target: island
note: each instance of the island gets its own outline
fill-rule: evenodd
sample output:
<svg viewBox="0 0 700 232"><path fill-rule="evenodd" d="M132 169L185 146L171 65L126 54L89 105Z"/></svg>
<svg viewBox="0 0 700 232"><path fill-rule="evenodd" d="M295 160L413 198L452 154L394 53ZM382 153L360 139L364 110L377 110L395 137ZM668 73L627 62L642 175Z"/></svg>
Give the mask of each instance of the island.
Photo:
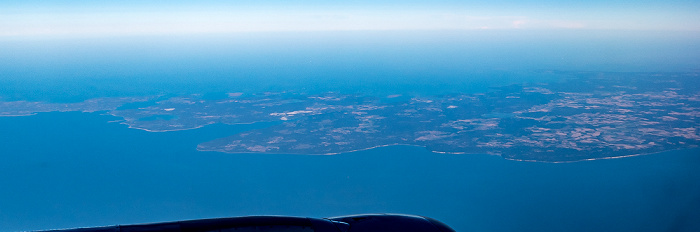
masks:
<svg viewBox="0 0 700 232"><path fill-rule="evenodd" d="M544 83L523 83L494 87L489 91L478 93L456 93L430 96L401 93L384 96L356 93L343 93L331 92L316 94L300 92L229 93L227 98L210 100L198 95L178 96L160 100L149 106L122 109L118 105L148 100L154 97L114 98L93 99L82 103L62 104L34 102L0 102L0 116L26 116L38 112L61 111L101 111L124 119L119 122L132 128L155 132L196 129L211 124L245 124L259 122L279 122L268 127L234 134L199 144L197 150L233 153L270 153L320 155L337 154L395 145L419 146L437 153L464 154L494 154L510 160L550 162L565 162L626 157L670 150L692 148L700 145L700 79L697 73L629 73L561 72L562 80Z"/></svg>

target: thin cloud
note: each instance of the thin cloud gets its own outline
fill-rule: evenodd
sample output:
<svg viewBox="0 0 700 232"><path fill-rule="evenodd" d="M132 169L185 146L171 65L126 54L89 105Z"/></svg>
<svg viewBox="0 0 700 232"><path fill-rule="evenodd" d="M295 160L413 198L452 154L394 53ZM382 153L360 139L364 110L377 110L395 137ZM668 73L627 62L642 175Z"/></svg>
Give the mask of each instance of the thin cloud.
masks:
<svg viewBox="0 0 700 232"><path fill-rule="evenodd" d="M128 35L189 34L267 31L342 31L365 30L470 30L493 29L660 29L675 28L681 30L695 30L699 28L696 23L681 27L673 27L675 21L653 24L633 18L620 18L616 20L585 19L564 14L556 18L550 17L527 16L525 12L518 14L512 12L502 16L495 12L474 12L455 10L345 10L296 10L270 9L242 10L229 11L196 11L154 12L136 11L91 13L87 12L48 13L34 14L30 13L0 14L0 36L39 36Z"/></svg>

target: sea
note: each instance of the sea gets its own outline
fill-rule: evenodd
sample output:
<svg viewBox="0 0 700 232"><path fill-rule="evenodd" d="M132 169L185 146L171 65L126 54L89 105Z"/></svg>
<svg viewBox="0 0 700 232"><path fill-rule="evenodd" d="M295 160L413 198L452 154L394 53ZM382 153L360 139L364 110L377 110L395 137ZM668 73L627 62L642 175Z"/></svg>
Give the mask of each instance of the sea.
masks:
<svg viewBox="0 0 700 232"><path fill-rule="evenodd" d="M196 151L196 144L246 131L267 127L270 123L235 125L215 124L192 130L168 132L149 132L130 128L106 112L47 112L29 116L0 118L0 231L23 231L255 215L278 215L326 217L368 213L416 214L435 218L461 231L700 231L700 148L677 150L633 157L568 163L520 162L483 154L437 154L420 147L393 146L336 155L240 154ZM216 99L228 92L248 92L283 91L429 95L489 91L489 87L513 83L558 81L558 77L541 70L620 72L695 72L700 66L700 47L693 36L661 34L560 33L492 32L485 33L435 32L338 32L330 34L310 32L283 35L260 33L205 37L165 37L4 39L0 54L0 101L76 102L97 97L137 96L175 96L200 93Z"/></svg>

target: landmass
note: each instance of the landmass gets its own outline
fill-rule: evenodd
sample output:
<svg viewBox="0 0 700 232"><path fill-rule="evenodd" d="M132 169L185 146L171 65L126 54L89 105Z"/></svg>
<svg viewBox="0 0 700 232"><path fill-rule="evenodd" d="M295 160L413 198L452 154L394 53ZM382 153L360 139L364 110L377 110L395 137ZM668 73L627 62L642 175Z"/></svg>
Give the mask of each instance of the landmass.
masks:
<svg viewBox="0 0 700 232"><path fill-rule="evenodd" d="M132 128L155 132L195 129L212 124L240 124L277 121L281 123L265 128L243 132L199 144L197 150L236 153L337 154L394 145L407 145L420 146L437 153L465 154L491 154L514 160L528 161L563 162L625 157L700 146L700 94L698 73L581 73L557 73L565 78L558 82L518 84L496 87L487 92L421 96L402 93L385 96L339 93L306 94L299 92L259 93L230 93L226 99L206 100L200 94L168 98L145 107L122 109L118 105L149 99L143 98L95 99L81 103L63 104L28 102L0 102L0 116L20 116L52 111L102 111L124 119L120 122Z"/></svg>
<svg viewBox="0 0 700 232"><path fill-rule="evenodd" d="M121 106L128 103L141 102L148 100L150 97L121 97L119 98L97 98L75 103L51 103L41 102L19 101L3 101L0 97L0 117L29 116L44 112L69 112L74 111L87 112L110 111L115 110Z"/></svg>

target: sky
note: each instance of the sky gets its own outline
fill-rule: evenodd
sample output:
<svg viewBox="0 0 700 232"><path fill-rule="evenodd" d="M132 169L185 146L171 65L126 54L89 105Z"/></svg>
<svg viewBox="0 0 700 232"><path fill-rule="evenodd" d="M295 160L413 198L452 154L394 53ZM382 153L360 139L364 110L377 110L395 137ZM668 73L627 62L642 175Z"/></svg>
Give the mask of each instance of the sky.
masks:
<svg viewBox="0 0 700 232"><path fill-rule="evenodd" d="M0 37L107 36L141 35L202 34L262 31L380 31L415 30L558 30L679 31L700 33L700 1L676 0L643 0L639 1L609 0L569 1L535 0L516 1L508 0L484 1L415 0L399 1L384 0L328 1L311 0L281 1L133 1L129 0L113 2L76 0L48 1L29 0L25 1L0 1Z"/></svg>

